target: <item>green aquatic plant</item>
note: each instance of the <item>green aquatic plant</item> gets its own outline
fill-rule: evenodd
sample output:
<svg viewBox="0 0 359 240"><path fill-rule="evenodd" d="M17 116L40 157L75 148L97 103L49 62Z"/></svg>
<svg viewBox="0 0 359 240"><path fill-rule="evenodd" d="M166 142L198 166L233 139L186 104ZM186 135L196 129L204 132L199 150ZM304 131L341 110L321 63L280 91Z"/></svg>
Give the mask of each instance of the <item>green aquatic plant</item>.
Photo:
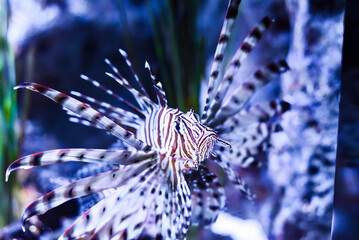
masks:
<svg viewBox="0 0 359 240"><path fill-rule="evenodd" d="M0 20L1 24L0 41L0 168L3 176L5 174L7 167L17 156L17 141L16 128L15 130L17 112L16 101L16 92L12 90L15 85L15 69L14 52L8 41L8 28L10 16L9 5L9 1L3 0L0 3ZM14 182L11 178L8 184L3 181L0 182L0 226L3 226L11 222L14 218L14 214L12 206L13 198L12 188L14 188Z"/></svg>
<svg viewBox="0 0 359 240"><path fill-rule="evenodd" d="M204 49L204 39L199 36L196 21L201 4L201 1L192 1L188 0L182 1L162 1L156 2L148 0L147 3L153 35L160 71L160 78L163 83L166 91L173 93L167 97L171 106L177 106L180 110L184 111L191 108L198 112L199 109L198 102L200 82L204 75L205 58ZM155 9L156 6L161 10Z"/></svg>

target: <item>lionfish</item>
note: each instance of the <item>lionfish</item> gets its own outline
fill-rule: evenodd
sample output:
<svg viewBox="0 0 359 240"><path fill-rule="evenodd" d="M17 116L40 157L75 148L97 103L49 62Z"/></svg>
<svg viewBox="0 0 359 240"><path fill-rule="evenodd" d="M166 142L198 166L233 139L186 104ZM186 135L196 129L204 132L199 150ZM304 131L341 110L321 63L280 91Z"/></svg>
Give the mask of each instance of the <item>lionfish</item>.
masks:
<svg viewBox="0 0 359 240"><path fill-rule="evenodd" d="M250 199L255 198L248 187L233 169L232 164L245 167L255 163L255 155L268 149L270 133L282 130L280 126L272 120L289 109L291 104L283 101L274 100L247 107L248 101L258 89L289 69L284 60L272 62L259 69L235 89L232 95L224 99L238 69L272 22L272 18L266 17L248 34L221 76L224 54L241 0L230 0L219 39L210 73L207 95L201 117L191 110L186 113L167 105L166 95L161 83L156 78L147 62L145 66L149 72L157 98L154 102L139 80L125 51L119 50L133 74L138 87L134 88L109 60L105 60L115 74L106 73L130 92L137 101L135 105L85 75L81 77L125 104L131 110L125 110L77 92L71 92L77 97L87 100L87 104L53 89L34 83L22 83L14 89L24 88L40 93L61 105L74 116L77 122L102 129L122 140L127 149L123 150L93 149L63 149L46 151L22 157L11 164L6 172L6 179L13 170L73 161L89 163L114 165L114 169L80 179L58 188L41 197L28 206L22 216L23 226L30 217L42 214L70 200L95 193L106 192L101 200L82 215L61 235L60 239L84 238L89 239L136 239L147 228L152 227L155 231L156 239L174 239L185 238L190 225L204 226L213 223L221 210L225 208L225 191L218 178L206 165L207 160L215 162L224 170L230 182Z"/></svg>

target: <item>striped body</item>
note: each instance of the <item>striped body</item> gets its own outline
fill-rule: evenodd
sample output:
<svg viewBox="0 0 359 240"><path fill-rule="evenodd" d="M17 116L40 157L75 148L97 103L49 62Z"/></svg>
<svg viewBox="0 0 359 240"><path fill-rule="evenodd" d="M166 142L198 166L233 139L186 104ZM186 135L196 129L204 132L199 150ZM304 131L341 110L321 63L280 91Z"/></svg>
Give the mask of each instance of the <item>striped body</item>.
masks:
<svg viewBox="0 0 359 240"><path fill-rule="evenodd" d="M205 160L217 163L227 175L228 180L250 200L254 197L249 188L233 169L232 165L245 167L258 164L255 158L256 154L269 150L271 133L282 130L279 124L275 123L276 118L291 108L285 101L274 100L248 107L248 102L258 89L289 69L284 60L275 61L260 69L238 86L227 102L223 101L238 69L272 22L267 16L254 28L239 47L226 69L223 69L223 57L238 10L240 0L230 0L210 73L208 91L201 118L191 110L186 113L168 106L164 89L151 70L150 65L146 62L156 95L156 102L150 98L134 70L126 52L120 49L120 53L133 73L137 88L132 85L109 60L105 60L115 74L105 73L130 92L137 101L133 104L89 77L82 74L81 78L127 106L129 110L125 110L106 102L102 102L79 92L72 92L72 97L50 88L34 83L22 83L15 88L25 88L39 93L62 105L69 115L71 121L104 130L122 141L128 149L107 150L103 149L61 149L42 152L23 157L13 162L6 171L6 179L13 170L73 161L100 164L111 164L114 169L74 181L46 194L28 206L22 217L23 224L33 216L45 213L51 209L73 199L101 192L103 199L78 218L68 230L61 235L60 239L82 238L87 239L137 239L144 230L150 228L155 229L155 239L174 239L185 238L190 225L204 226L213 223L221 210L225 208L225 196L224 189L215 174L207 168ZM224 70L224 78L218 73ZM75 97L87 102L83 102L74 98Z"/></svg>
<svg viewBox="0 0 359 240"><path fill-rule="evenodd" d="M214 144L217 140L216 132L213 130L201 124L198 117L191 111L187 113L183 113L177 109L173 109L168 107L156 107L151 112L146 115L145 120L137 129L137 138L157 149L166 152L171 158L181 158L190 160L194 160L194 163L197 167L199 163L208 157L210 152L213 150Z"/></svg>

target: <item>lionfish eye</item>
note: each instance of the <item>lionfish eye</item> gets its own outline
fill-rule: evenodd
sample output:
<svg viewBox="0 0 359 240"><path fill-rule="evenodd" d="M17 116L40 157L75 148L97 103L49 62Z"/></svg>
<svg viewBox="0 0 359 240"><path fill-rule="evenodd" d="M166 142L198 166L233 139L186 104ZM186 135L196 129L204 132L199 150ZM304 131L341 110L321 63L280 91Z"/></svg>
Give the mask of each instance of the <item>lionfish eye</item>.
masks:
<svg viewBox="0 0 359 240"><path fill-rule="evenodd" d="M180 132L180 118L178 118L175 122L175 127L176 131Z"/></svg>
<svg viewBox="0 0 359 240"><path fill-rule="evenodd" d="M180 127L179 122L176 122L175 129L179 132L180 131Z"/></svg>

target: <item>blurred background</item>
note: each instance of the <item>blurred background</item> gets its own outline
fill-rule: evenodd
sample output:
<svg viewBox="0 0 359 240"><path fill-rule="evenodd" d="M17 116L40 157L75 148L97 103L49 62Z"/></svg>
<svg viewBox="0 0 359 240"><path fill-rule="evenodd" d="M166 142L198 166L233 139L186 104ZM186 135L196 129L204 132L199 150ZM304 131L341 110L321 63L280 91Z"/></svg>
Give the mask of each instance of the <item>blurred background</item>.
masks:
<svg viewBox="0 0 359 240"><path fill-rule="evenodd" d="M222 0L205 1L195 0L174 1L160 0L104 0L100 1L80 0L0 0L1 21L0 142L0 166L4 177L7 166L18 157L45 150L61 148L102 148L119 147L115 139L101 131L68 121L68 117L59 106L37 94L21 90L16 92L12 90L15 85L26 81L39 83L66 93L75 90L108 102L115 102L90 84L80 79L80 74L85 74L126 97L130 95L104 74L109 68L102 59L107 58L127 76L131 76L117 49L121 48L127 51L135 69L148 90L152 84L143 64L147 60L166 90L170 106L187 112L191 107L198 112L204 101L209 71L228 3ZM216 223L204 229L192 228L189 233L189 239L328 239L331 234L339 107L339 98L345 0L275 0L269 1L243 0L228 48L228 62L244 38L261 19L268 15L274 17L275 21L238 72L236 80L237 85L257 69L272 60L286 59L292 70L262 89L251 102L281 98L292 104L292 110L284 115L281 121L284 131L272 135L272 146L268 154L257 156L265 164L260 168L236 169L258 196L253 205L245 200L238 191L231 191L231 185L227 186L227 210L220 214ZM35 219L34 227L23 234L18 220L27 205L42 195L72 180L104 169L78 164L67 164L22 171L12 174L8 183L1 181L0 186L0 216L1 238L37 239L39 235L44 239L56 239L77 216L96 201L96 197L73 200ZM336 201L344 207L347 201L358 202L358 172L349 167L336 187L351 198ZM335 235L340 239L347 234L345 213L338 208L335 212ZM353 145L353 141L344 138L343 145ZM344 131L352 133L356 127L351 125ZM348 116L354 111L348 110Z"/></svg>

